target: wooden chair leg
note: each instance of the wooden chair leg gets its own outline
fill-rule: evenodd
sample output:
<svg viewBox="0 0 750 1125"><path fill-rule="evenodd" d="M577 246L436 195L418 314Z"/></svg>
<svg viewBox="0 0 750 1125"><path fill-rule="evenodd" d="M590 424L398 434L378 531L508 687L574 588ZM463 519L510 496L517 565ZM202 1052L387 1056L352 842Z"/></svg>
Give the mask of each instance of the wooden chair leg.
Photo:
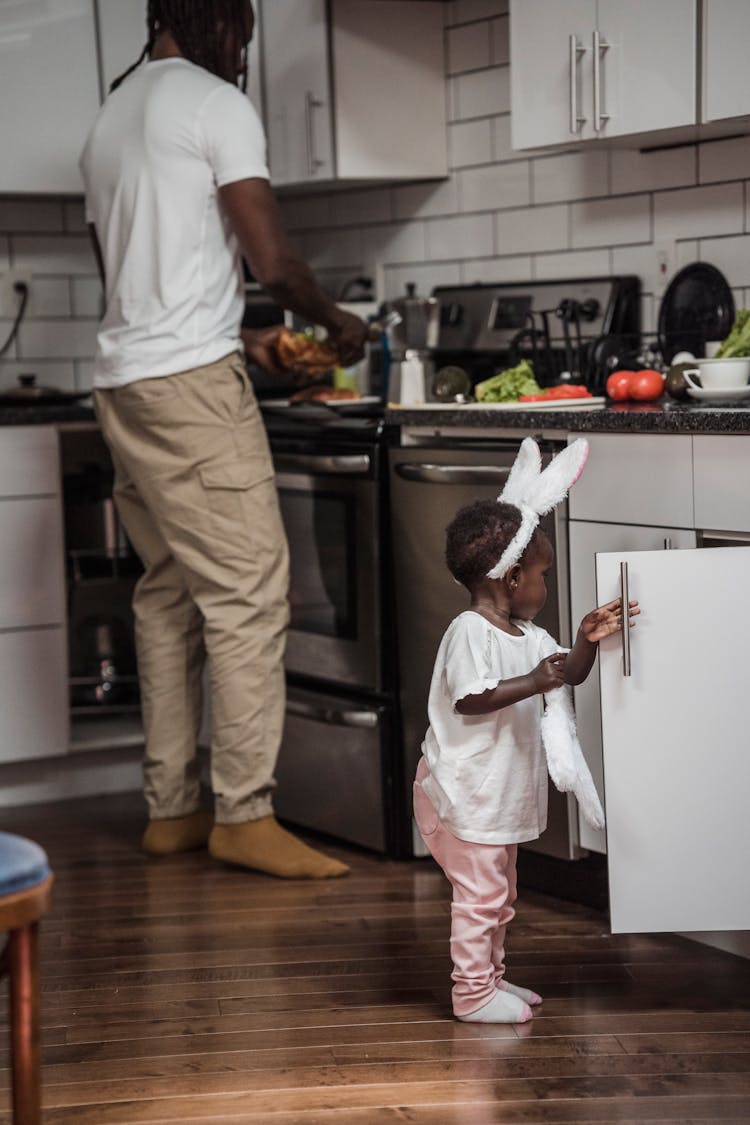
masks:
<svg viewBox="0 0 750 1125"><path fill-rule="evenodd" d="M40 1073L40 1028L38 922L33 922L10 932L8 945L13 1104L13 1125L41 1125Z"/></svg>

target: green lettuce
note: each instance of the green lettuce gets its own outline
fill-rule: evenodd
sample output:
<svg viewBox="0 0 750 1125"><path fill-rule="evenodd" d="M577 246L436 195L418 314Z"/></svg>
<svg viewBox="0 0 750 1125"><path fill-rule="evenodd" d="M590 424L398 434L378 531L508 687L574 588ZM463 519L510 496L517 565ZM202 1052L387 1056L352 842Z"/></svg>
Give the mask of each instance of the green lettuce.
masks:
<svg viewBox="0 0 750 1125"><path fill-rule="evenodd" d="M533 368L530 361L523 359L516 366L503 371L476 385L474 394L479 402L516 402L521 395L539 393L541 389L534 376Z"/></svg>
<svg viewBox="0 0 750 1125"><path fill-rule="evenodd" d="M721 345L716 354L716 358L731 358L750 357L750 310L742 310L737 312L731 332Z"/></svg>

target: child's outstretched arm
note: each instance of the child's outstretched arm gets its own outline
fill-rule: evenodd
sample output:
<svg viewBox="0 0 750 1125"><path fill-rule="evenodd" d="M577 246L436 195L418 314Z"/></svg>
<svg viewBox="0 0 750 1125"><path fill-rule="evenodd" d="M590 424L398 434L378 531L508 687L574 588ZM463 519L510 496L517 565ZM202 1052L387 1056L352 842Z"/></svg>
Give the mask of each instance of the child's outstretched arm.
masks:
<svg viewBox="0 0 750 1125"><path fill-rule="evenodd" d="M477 715L496 711L537 694L543 694L561 686L564 682L564 666L569 656L564 653L555 653L543 659L529 674L503 680L495 687L477 695L468 695L455 703L456 712L465 715Z"/></svg>
<svg viewBox="0 0 750 1125"><path fill-rule="evenodd" d="M567 655L564 668L564 679L567 684L577 685L584 682L591 670L596 656L598 641L622 629L623 623L622 600L618 598L588 613L581 621L574 645ZM640 614L639 603L634 600L629 602L628 617L630 619ZM629 620L630 628L635 624Z"/></svg>

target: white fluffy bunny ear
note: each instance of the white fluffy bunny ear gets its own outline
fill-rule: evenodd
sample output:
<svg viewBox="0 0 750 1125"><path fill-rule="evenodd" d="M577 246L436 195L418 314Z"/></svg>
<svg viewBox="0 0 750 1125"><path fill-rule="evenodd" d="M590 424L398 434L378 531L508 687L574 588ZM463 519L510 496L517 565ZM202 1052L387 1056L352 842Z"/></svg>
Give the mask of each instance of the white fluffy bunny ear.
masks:
<svg viewBox="0 0 750 1125"><path fill-rule="evenodd" d="M507 481L498 500L520 507L521 503L528 503L527 497L531 492L540 475L541 465L541 455L538 444L530 437L526 437L523 441L509 474Z"/></svg>
<svg viewBox="0 0 750 1125"><path fill-rule="evenodd" d="M589 447L586 439L580 438L574 441L552 459L550 463L530 486L522 500L541 516L550 511L565 498L569 490L582 473L588 454Z"/></svg>

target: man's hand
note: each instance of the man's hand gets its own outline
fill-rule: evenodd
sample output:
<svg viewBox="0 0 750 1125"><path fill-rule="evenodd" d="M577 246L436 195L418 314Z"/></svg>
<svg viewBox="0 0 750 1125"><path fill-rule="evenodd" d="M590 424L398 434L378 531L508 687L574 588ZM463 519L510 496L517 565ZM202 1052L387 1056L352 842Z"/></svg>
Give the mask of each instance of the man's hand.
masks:
<svg viewBox="0 0 750 1125"><path fill-rule="evenodd" d="M355 363L363 357L365 342L367 341L369 329L367 323L360 318L342 310L337 310L336 315L330 319L327 325L329 339L338 353L341 366L346 367Z"/></svg>
<svg viewBox="0 0 750 1125"><path fill-rule="evenodd" d="M250 360L269 374L282 377L290 374L279 364L276 352L276 343L281 326L273 326L261 329L241 329L241 336L245 353Z"/></svg>
<svg viewBox="0 0 750 1125"><path fill-rule="evenodd" d="M564 667L567 657L567 653L555 653L543 659L531 673L538 694L542 694L560 687L566 682L564 676Z"/></svg>
<svg viewBox="0 0 750 1125"><path fill-rule="evenodd" d="M623 627L623 613L622 600L618 598L588 613L582 620L579 630L584 639L593 644L616 632L621 631ZM640 614L639 603L634 600L629 602L628 617L632 618ZM629 620L630 628L634 625L633 621Z"/></svg>

